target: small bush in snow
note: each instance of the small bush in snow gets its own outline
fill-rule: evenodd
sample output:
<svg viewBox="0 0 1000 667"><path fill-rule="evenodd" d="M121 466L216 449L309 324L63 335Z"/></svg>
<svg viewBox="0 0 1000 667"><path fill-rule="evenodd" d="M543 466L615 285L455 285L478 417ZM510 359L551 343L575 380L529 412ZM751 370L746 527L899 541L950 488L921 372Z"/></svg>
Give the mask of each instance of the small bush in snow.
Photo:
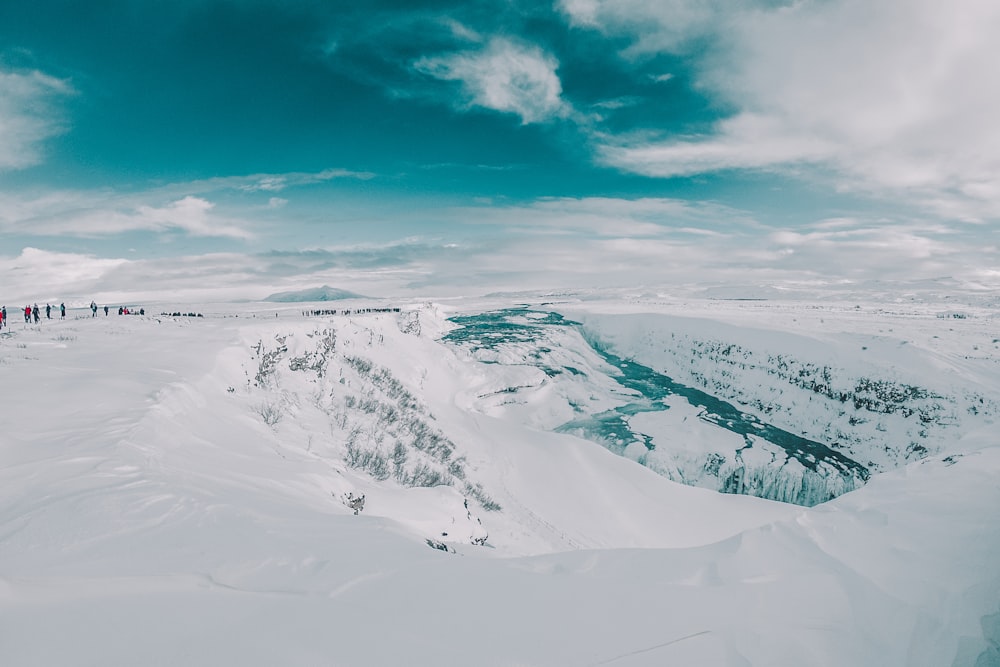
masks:
<svg viewBox="0 0 1000 667"><path fill-rule="evenodd" d="M373 385L389 398L394 400L401 408L415 410L420 408L419 402L387 368L377 367L369 360L359 357L348 357L344 360L360 375L371 381Z"/></svg>
<svg viewBox="0 0 1000 667"><path fill-rule="evenodd" d="M336 332L332 329L325 329L306 336L317 339L317 346L315 350L306 352L303 356L289 359L289 369L293 371L310 370L316 373L321 379L326 373L330 358L334 355L336 346Z"/></svg>
<svg viewBox="0 0 1000 667"><path fill-rule="evenodd" d="M362 470L366 472L379 481L383 481L390 476L390 470L388 460L378 449L366 449L359 447L355 442L348 440L346 462L349 467Z"/></svg>
<svg viewBox="0 0 1000 667"><path fill-rule="evenodd" d="M427 538L426 540L426 544L433 549L454 553L445 543Z"/></svg>
<svg viewBox="0 0 1000 667"><path fill-rule="evenodd" d="M259 340L257 344L252 348L255 352L258 359L258 368L255 377L255 386L260 387L266 387L274 376L278 360L287 350L285 343L286 337L276 337L279 346L273 350L266 350L262 340Z"/></svg>
<svg viewBox="0 0 1000 667"><path fill-rule="evenodd" d="M435 469L424 463L420 463L411 471L405 473L399 481L405 486L416 487L431 487L447 485L451 485L451 478L445 473L439 470Z"/></svg>
<svg viewBox="0 0 1000 667"><path fill-rule="evenodd" d="M284 413L283 409L279 404L268 401L259 404L255 407L255 411L268 426L275 426L282 418Z"/></svg>
<svg viewBox="0 0 1000 667"><path fill-rule="evenodd" d="M408 457L406 449L402 442L396 441L392 454L393 472L395 478L399 482L405 475L405 464Z"/></svg>
<svg viewBox="0 0 1000 667"><path fill-rule="evenodd" d="M464 489L467 494L477 500L484 510L489 511L499 511L503 508L499 503L495 502L484 490L480 483L472 484L466 482Z"/></svg>

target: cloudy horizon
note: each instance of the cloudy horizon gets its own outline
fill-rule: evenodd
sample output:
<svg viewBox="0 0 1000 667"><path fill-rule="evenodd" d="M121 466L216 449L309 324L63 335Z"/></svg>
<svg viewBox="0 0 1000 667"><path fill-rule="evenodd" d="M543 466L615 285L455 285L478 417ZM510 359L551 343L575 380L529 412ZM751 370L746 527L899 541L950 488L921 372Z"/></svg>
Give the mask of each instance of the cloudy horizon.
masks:
<svg viewBox="0 0 1000 667"><path fill-rule="evenodd" d="M64 0L0 6L0 276L9 300L170 295L260 298L270 293L325 284L377 296L702 283L760 285L949 279L965 284L1000 288L1000 90L988 83L1000 54L1000 6L986 1L759 0L736 9L722 2L607 0L446 3L180 2L166 6L120 0L93 7Z"/></svg>

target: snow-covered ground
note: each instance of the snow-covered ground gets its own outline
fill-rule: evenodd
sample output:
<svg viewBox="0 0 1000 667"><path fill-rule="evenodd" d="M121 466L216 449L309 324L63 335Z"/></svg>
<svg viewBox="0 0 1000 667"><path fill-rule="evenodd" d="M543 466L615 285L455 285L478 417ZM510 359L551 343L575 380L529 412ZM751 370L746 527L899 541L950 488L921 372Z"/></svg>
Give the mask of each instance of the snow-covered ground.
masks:
<svg viewBox="0 0 1000 667"><path fill-rule="evenodd" d="M4 433L0 446L0 665L1000 665L1000 439L994 422L1000 397L1000 334L994 306L793 301L725 301L596 295L526 299L495 298L434 303L345 302L147 306L147 313L202 313L201 317L98 315L71 309L66 321L16 322L0 335ZM737 436L677 395L650 400L625 384L609 359L627 360L736 405L751 419L826 444L871 472L853 491L811 508L715 491L735 452L794 470L798 460L755 435ZM632 441L605 442L563 426L641 402L620 420ZM528 305L465 337L455 334L478 316ZM582 326L556 325L553 312ZM338 313L305 316L309 308Z"/></svg>

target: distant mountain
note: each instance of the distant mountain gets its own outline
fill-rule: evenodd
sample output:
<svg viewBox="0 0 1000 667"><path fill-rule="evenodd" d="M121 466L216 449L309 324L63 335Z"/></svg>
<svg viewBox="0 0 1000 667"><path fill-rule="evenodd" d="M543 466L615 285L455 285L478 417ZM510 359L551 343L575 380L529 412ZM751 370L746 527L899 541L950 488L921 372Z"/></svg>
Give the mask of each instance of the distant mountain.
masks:
<svg viewBox="0 0 1000 667"><path fill-rule="evenodd" d="M276 293L269 296L264 301L275 302L318 302L333 301L360 298L368 298L363 295L325 285L321 287L294 291Z"/></svg>

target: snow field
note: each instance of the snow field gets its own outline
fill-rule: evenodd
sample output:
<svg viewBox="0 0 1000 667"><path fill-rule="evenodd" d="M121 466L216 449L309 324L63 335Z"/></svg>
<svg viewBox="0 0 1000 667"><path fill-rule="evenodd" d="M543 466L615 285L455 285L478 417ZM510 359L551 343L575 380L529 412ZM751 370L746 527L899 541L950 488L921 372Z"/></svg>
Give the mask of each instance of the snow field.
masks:
<svg viewBox="0 0 1000 667"><path fill-rule="evenodd" d="M540 379L529 370L485 364L438 342L449 309L415 303L420 333L393 315L308 319L268 306L225 306L203 318L85 318L12 329L0 337L0 367L7 381L0 452L0 664L480 665L991 665L1000 657L995 619L1000 612L1000 449L986 416L963 421L942 451L875 477L864 487L812 510L676 484L593 443L547 430L562 417L564 396L546 386L515 404L493 402L507 383ZM348 441L367 447L407 444L407 465L444 463L412 445L415 430L431 443L450 443L469 483L478 483L503 509L489 512L459 484L411 487L346 464ZM993 359L967 360L958 355L967 343L957 339L924 360L976 371L969 388L988 395ZM604 315L599 328L625 352L645 354L640 345ZM254 386L264 355L282 348L270 373ZM358 517L343 500L347 492L367 499ZM486 545L470 544L480 527L489 536ZM428 548L430 538L449 549ZM735 308L725 318L747 317Z"/></svg>

